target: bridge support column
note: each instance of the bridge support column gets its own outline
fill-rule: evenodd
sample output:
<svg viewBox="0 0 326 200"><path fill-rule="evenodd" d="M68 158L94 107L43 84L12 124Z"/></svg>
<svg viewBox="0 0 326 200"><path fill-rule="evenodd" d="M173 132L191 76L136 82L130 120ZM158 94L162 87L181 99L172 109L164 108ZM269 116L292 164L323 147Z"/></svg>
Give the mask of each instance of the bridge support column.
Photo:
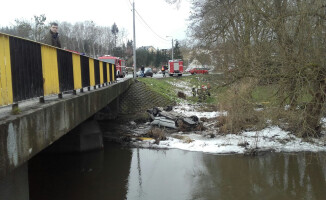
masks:
<svg viewBox="0 0 326 200"><path fill-rule="evenodd" d="M16 199L23 200L29 200L29 193L28 172L28 164L26 163L21 166L17 168L10 173L6 176L0 179L0 198L4 200L18 200Z"/></svg>
<svg viewBox="0 0 326 200"><path fill-rule="evenodd" d="M119 113L119 97L118 97L112 101L104 108L95 114L94 119L99 120L109 120L116 119Z"/></svg>
<svg viewBox="0 0 326 200"><path fill-rule="evenodd" d="M77 133L80 137L80 149L79 149L81 152L86 151L94 150L98 149L102 149L104 147L103 142L103 135L101 130L100 129L99 125L96 120L91 119L93 120L88 120L79 126L76 131Z"/></svg>
<svg viewBox="0 0 326 200"><path fill-rule="evenodd" d="M92 118L87 120L75 128L67 134L65 135L47 149L48 152L55 153L79 152L82 152L94 150L101 149L104 147L103 142L103 135L98 124L96 120L93 120Z"/></svg>

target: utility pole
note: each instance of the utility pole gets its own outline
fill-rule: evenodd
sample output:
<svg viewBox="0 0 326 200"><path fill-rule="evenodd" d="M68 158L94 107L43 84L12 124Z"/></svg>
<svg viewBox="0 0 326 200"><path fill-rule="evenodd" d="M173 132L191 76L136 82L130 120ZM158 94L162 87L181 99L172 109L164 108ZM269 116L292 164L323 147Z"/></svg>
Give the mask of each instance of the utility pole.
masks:
<svg viewBox="0 0 326 200"><path fill-rule="evenodd" d="M174 54L173 49L174 48L173 41L173 37L171 36L165 36L167 37L171 37L172 38L172 61L174 59L174 55L173 54Z"/></svg>
<svg viewBox="0 0 326 200"><path fill-rule="evenodd" d="M174 58L174 49L173 51L174 47L173 42L173 37L172 39L172 61Z"/></svg>
<svg viewBox="0 0 326 200"><path fill-rule="evenodd" d="M133 0L133 42L134 40L133 49L133 57L134 69L134 73L133 75L135 80L136 78L136 41L135 26L135 4Z"/></svg>

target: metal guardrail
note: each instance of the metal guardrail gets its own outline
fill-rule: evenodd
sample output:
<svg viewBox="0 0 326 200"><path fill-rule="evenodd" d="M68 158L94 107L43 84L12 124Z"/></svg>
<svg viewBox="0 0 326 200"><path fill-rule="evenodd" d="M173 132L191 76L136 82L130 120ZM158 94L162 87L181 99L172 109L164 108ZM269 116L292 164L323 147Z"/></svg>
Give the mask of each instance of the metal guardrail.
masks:
<svg viewBox="0 0 326 200"><path fill-rule="evenodd" d="M0 106L16 104L20 101L38 97L44 100L44 96L53 94L57 94L62 97L62 92L74 90L74 95L79 88L82 93L84 87L92 87L103 86L116 81L116 68L114 64L109 63L88 57L79 54L54 47L44 44L1 33L0 34Z"/></svg>

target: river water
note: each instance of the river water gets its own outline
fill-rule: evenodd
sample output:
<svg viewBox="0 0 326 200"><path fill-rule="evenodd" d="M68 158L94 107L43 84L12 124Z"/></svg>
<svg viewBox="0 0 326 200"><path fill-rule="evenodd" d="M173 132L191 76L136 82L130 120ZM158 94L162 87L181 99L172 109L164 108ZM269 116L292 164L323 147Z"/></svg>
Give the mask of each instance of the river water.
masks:
<svg viewBox="0 0 326 200"><path fill-rule="evenodd" d="M143 149L123 147L114 143L105 143L104 151L97 151L81 154L50 155L40 154L29 161L30 200L118 200L122 199L135 200L230 200L236 199L251 200L273 199L282 200L301 199L326 200L326 153L298 153L292 154L274 153L256 157L250 157L242 155L218 155L184 151L175 149L165 150Z"/></svg>

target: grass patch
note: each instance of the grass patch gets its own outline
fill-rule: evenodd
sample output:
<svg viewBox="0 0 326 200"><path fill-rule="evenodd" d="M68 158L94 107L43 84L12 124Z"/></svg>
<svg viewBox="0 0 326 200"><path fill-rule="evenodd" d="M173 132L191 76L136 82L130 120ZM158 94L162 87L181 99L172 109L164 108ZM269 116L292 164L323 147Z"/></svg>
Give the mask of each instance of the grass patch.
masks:
<svg viewBox="0 0 326 200"><path fill-rule="evenodd" d="M168 83L167 79L163 79L145 78L139 78L141 79L136 79L144 83L153 91L161 94L167 98L173 101L177 101L177 102L181 100L178 100L177 95L173 86L169 83Z"/></svg>
<svg viewBox="0 0 326 200"><path fill-rule="evenodd" d="M185 92L185 87L178 87L178 85L185 85L189 87L188 92L191 93L191 89L194 85L197 88L203 85L210 85L211 87L210 91L211 95L206 97L204 103L211 104L218 104L218 96L221 94L219 93L227 90L218 88L223 77L220 75L211 74L213 75L196 75L190 76L174 77L158 79L148 78L141 78L137 80L143 82L152 89L152 90L161 94L173 101L180 103L182 99L178 97L177 93L180 91ZM195 103L198 102L198 96L195 97L191 96L187 96L185 99L191 103Z"/></svg>
<svg viewBox="0 0 326 200"><path fill-rule="evenodd" d="M277 99L275 93L276 95L277 90L272 86L258 86L254 88L251 94L253 100L258 103L265 105L268 104L272 104L277 103Z"/></svg>
<svg viewBox="0 0 326 200"><path fill-rule="evenodd" d="M210 90L211 96L207 96L207 97L204 103L217 105L230 99L230 98L227 96L231 94L229 92L233 85L223 87L219 87L223 84L223 75L217 74L211 74L207 75L195 75L178 77L164 78L160 79L148 78L141 78L137 80L144 82L148 86L154 91L159 93L170 99L179 103L182 101L177 95L177 91L182 91L186 90L182 87L178 87L179 84L186 85L189 87L189 92L191 92L191 88L194 86L197 88L203 85L208 85L212 86ZM280 105L280 101L277 97L277 88L273 85L264 85L262 86L256 86L251 89L251 103L265 107L274 106ZM312 96L306 95L301 95L298 102L309 102ZM194 103L198 102L198 96L195 97L191 96L187 96L187 101Z"/></svg>
<svg viewBox="0 0 326 200"><path fill-rule="evenodd" d="M21 112L20 108L16 107L14 108L13 108L11 112L13 115L17 115L21 113Z"/></svg>

